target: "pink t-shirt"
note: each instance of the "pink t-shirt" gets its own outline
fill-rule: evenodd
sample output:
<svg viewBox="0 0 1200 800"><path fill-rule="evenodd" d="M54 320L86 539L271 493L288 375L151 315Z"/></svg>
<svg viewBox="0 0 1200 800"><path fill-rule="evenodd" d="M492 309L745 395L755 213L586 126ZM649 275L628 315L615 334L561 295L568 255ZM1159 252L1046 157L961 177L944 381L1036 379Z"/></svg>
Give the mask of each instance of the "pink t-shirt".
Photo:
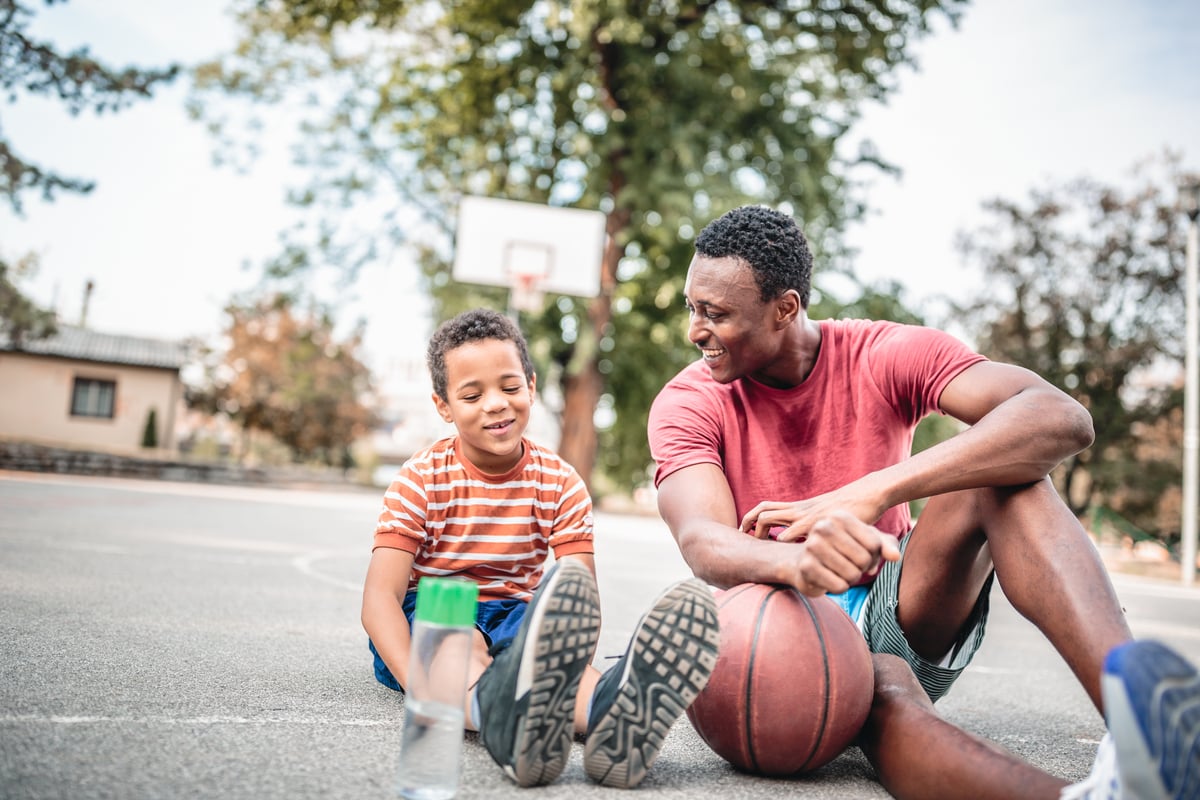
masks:
<svg viewBox="0 0 1200 800"><path fill-rule="evenodd" d="M796 501L831 491L869 473L892 465L910 457L914 428L923 417L936 410L942 390L960 371L985 359L948 334L931 328L868 320L822 320L822 342L815 366L802 384L789 389L772 388L745 377L725 385L715 382L703 361L687 366L661 390L650 410L648 433L652 455L656 462L655 485L679 469L701 463L714 463L726 473L739 519L761 500ZM907 502L890 508L875 524L882 530L903 537L912 525Z"/></svg>

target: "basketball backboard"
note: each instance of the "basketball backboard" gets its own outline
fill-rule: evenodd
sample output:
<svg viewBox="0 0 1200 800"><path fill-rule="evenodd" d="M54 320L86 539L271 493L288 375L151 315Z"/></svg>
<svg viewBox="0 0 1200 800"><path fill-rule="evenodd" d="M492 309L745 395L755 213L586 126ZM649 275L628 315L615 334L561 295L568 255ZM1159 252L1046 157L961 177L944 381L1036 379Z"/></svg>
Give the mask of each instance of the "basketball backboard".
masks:
<svg viewBox="0 0 1200 800"><path fill-rule="evenodd" d="M452 277L455 281L514 288L536 276L536 291L591 298L599 294L606 221L604 212L468 195L460 202Z"/></svg>

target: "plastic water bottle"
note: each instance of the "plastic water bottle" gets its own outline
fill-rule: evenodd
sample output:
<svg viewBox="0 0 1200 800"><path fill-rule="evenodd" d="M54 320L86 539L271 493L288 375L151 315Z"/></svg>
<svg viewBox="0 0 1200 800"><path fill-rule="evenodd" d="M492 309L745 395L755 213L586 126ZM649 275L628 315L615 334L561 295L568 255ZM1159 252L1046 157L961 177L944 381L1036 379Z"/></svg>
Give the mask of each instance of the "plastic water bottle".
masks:
<svg viewBox="0 0 1200 800"><path fill-rule="evenodd" d="M419 583L413 627L404 707L405 711L398 771L397 795L412 800L447 800L456 794L460 781L464 719L464 702L474 626L478 587L475 583L457 579L423 577Z"/></svg>

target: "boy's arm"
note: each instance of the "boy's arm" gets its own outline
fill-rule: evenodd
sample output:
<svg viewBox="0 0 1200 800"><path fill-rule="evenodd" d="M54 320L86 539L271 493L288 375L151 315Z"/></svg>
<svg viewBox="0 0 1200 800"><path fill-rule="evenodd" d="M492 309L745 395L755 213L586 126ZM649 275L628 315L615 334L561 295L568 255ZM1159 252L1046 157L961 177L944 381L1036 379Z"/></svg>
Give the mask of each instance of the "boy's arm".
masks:
<svg viewBox="0 0 1200 800"><path fill-rule="evenodd" d="M364 583L361 619L363 626L380 656L401 686L407 686L407 671L411 641L410 629L402 608L415 555L406 551L387 547L377 547L372 553Z"/></svg>

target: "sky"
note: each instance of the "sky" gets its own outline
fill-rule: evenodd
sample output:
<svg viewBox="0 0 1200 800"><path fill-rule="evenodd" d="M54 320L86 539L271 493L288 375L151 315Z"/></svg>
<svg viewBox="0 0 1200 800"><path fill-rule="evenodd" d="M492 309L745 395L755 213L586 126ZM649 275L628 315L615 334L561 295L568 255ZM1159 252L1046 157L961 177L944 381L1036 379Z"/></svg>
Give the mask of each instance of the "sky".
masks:
<svg viewBox="0 0 1200 800"><path fill-rule="evenodd" d="M856 269L863 278L895 278L906 286L906 301L919 304L939 293L961 296L978 291L978 277L960 265L954 249L955 234L982 222L981 203L991 197L1024 198L1033 189L1084 176L1119 184L1136 161L1170 148L1183 154L1186 167L1200 165L1200 4L1191 0L976 0L967 7L957 29L943 23L914 49L919 65L899 72L899 89L886 103L868 106L852 137L870 138L903 175L871 179L868 217L848 232L848 242L859 250ZM89 195L62 194L51 204L27 195L23 217L0 207L0 254L10 261L31 250L40 255L41 270L22 288L42 305L56 308L66 323L79 322L86 281L95 281L86 320L96 330L161 338L216 337L223 323L221 310L233 294L255 284L258 264L276 252L278 234L293 218L283 198L304 177L289 164L286 132L267 141L263 156L244 174L212 164L213 140L184 111L186 84L181 82L116 114L69 116L52 100L22 96L16 105L0 104L0 124L19 154L62 173L96 180L97 188ZM231 46L235 32L222 0L163 3L158 0L72 0L49 7L29 0L36 13L30 32L64 47L89 44L92 54L112 64L191 63L217 54ZM414 267L402 251L365 272L353 309L367 319L366 357L384 383L410 374L424 347L430 324Z"/></svg>

